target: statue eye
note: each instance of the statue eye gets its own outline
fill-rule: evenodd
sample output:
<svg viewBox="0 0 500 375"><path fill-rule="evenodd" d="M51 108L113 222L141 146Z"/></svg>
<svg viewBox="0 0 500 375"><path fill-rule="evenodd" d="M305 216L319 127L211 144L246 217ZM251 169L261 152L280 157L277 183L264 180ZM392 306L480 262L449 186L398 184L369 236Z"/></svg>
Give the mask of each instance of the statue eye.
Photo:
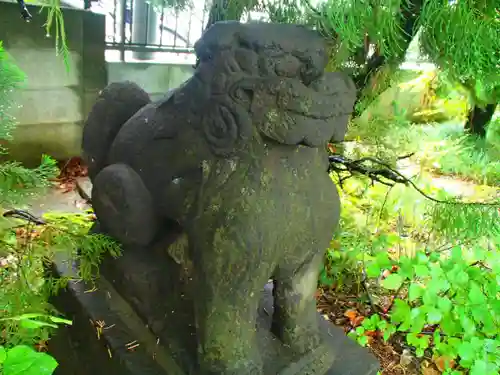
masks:
<svg viewBox="0 0 500 375"><path fill-rule="evenodd" d="M242 87L238 87L234 92L233 97L238 100L244 102L251 102L253 99L253 91L250 89Z"/></svg>
<svg viewBox="0 0 500 375"><path fill-rule="evenodd" d="M203 62L207 62L212 60L213 58L213 57L212 53L208 52L206 52L200 55L200 60Z"/></svg>

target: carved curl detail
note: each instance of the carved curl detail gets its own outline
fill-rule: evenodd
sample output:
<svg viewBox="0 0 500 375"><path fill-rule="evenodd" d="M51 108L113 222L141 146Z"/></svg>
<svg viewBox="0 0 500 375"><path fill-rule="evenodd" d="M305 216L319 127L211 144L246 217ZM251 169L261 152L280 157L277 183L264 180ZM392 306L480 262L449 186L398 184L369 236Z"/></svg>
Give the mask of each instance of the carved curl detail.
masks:
<svg viewBox="0 0 500 375"><path fill-rule="evenodd" d="M209 101L208 106L208 111L204 115L202 122L202 130L208 145L213 154L220 157L228 157L237 149L241 147L251 137L252 129L252 120L249 113L241 106L226 97L218 97Z"/></svg>

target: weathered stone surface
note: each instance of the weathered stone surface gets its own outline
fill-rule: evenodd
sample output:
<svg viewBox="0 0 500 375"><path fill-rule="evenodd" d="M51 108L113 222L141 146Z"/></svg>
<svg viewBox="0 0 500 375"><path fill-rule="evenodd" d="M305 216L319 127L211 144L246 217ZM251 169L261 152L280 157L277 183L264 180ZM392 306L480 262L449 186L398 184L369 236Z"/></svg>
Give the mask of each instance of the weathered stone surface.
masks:
<svg viewBox="0 0 500 375"><path fill-rule="evenodd" d="M319 35L300 26L277 24L243 24L232 22L214 24L196 45L199 63L192 78L160 101L146 104L125 122L122 115L132 112L132 105L121 111L118 106L144 97L143 91L129 82L107 88L92 111L84 131L83 149L92 169L92 198L100 230L118 239L125 247L125 256L103 265L103 273L113 280L117 289L169 348L186 373L229 375L323 375L330 369L339 351L326 339L316 311L314 295L321 262L339 218L339 197L327 173L327 155L323 145L332 137L342 140L355 97L355 89L350 79L338 73L323 73L327 60L324 43ZM265 324L258 321L261 290L270 278L274 280L272 311ZM93 155L100 155L96 164L92 159Z"/></svg>
<svg viewBox="0 0 500 375"><path fill-rule="evenodd" d="M66 289L53 298L52 303L74 321L72 326L60 328L49 344L50 353L60 362L54 375L87 375L91 374L122 375L195 375L201 373L188 354L195 350L196 340L189 334L192 314L187 306L185 296L174 288L184 283L175 272L180 267L163 253L158 257L149 257L138 248L126 252L118 262L107 261L102 271L108 276L101 275L94 286L71 281ZM340 328L335 327L318 316L324 339L336 352L335 362L326 375L375 375L378 366L373 356L345 336ZM269 334L270 319L273 309L272 285L267 285L262 292L257 317L257 324L259 335L259 351L263 353L268 374L277 374L279 368L288 365L289 369L284 374L307 374L294 367L292 355ZM75 278L78 265L59 258L54 267L56 275ZM168 280L176 280L169 291L162 287L158 288L157 277L163 275L156 270L170 271ZM164 293L155 301L147 298L158 292ZM159 309L169 307L166 317ZM126 294L125 300L117 289ZM149 319L140 318L148 313ZM160 334L152 334L154 329Z"/></svg>

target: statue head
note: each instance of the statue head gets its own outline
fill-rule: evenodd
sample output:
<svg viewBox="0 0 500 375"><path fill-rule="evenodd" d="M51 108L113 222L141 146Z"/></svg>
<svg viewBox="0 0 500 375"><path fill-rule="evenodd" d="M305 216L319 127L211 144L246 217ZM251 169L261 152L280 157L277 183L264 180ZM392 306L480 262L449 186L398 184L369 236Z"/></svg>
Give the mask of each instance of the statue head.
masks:
<svg viewBox="0 0 500 375"><path fill-rule="evenodd" d="M195 46L198 61L194 77L186 84L196 96L192 109L200 114L204 135L215 155L229 156L256 137L288 145L304 145L317 148L331 139L342 140L345 134L349 117L355 100L355 86L349 78L340 73L324 73L328 58L325 42L317 32L297 25L257 23L219 22L209 28Z"/></svg>

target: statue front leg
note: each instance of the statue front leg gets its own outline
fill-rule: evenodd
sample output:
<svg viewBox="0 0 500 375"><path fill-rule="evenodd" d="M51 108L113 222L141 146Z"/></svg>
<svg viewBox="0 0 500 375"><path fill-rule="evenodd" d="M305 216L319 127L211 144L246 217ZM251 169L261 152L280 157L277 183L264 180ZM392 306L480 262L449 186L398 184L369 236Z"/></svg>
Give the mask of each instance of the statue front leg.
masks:
<svg viewBox="0 0 500 375"><path fill-rule="evenodd" d="M278 266L273 276L274 284L273 292L274 298L274 311L271 330L285 345L289 347L297 354L306 354L320 347L323 341L319 330L315 294L320 267L323 260L323 252L296 265L291 259L284 260L282 264Z"/></svg>
<svg viewBox="0 0 500 375"><path fill-rule="evenodd" d="M242 241L216 238L213 245L200 244L200 235L195 239L191 238L191 244L195 285L195 299L200 371L204 375L263 375L263 365L257 345L256 334L256 317L260 293L267 280L272 265L266 263L259 257L259 253ZM228 231L243 233L228 227ZM193 241L198 243L193 249Z"/></svg>

